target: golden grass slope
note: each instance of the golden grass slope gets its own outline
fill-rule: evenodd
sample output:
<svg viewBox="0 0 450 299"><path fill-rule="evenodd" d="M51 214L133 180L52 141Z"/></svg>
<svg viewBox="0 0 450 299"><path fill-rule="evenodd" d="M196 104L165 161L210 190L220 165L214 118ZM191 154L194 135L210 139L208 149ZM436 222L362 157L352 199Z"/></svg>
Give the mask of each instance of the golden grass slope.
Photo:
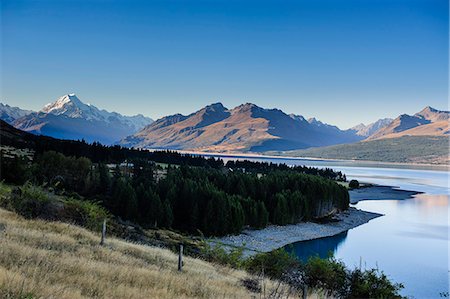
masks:
<svg viewBox="0 0 450 299"><path fill-rule="evenodd" d="M0 209L0 298L183 298L265 298L259 294L250 293L241 283L241 279L250 276L246 272L235 270L205 262L194 258L185 257L183 272L177 272L177 256L168 250L129 243L116 239L107 239L107 245L103 247L99 246L99 236L79 227L64 223L35 220L26 220L14 213ZM274 281L264 281L268 291L276 286Z"/></svg>

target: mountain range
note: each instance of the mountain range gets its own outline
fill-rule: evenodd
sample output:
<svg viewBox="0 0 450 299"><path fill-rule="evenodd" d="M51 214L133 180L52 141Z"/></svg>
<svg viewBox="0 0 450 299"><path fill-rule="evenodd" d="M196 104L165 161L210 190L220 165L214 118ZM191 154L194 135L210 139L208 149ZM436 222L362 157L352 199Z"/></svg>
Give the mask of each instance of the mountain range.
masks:
<svg viewBox="0 0 450 299"><path fill-rule="evenodd" d="M377 130L370 135L364 140L356 143L337 145L299 150L276 152L268 152L267 154L283 155L304 157L334 159L355 160L367 160L387 162L414 163L422 163L444 165L450 165L449 146L449 111L440 111L428 106L419 112L413 115L403 114L390 122L386 122ZM357 133L366 134L358 130L364 130L372 125L367 126L358 126L353 128Z"/></svg>
<svg viewBox="0 0 450 299"><path fill-rule="evenodd" d="M0 103L0 119L6 121L7 123L11 123L15 120L22 117L32 113L34 111L28 110L24 110L18 107L14 107L10 106L7 104Z"/></svg>
<svg viewBox="0 0 450 299"><path fill-rule="evenodd" d="M393 120L394 119L388 118L384 118L376 121L368 125L360 124L351 128L351 130L354 130L357 135L364 137L368 137L372 135L379 130L389 125Z"/></svg>
<svg viewBox="0 0 450 299"><path fill-rule="evenodd" d="M441 138L449 138L449 112L438 110L428 106L413 115L403 114L394 119L384 118L367 125L361 124L346 130L342 130L335 126L321 122L315 118L307 118L296 114L288 114L278 109L265 109L249 102L230 109L219 103L214 103L188 115L176 114L163 117L154 122L149 118L141 115L131 116L124 116L118 113L99 109L92 105L83 103L75 94L68 94L45 106L37 113L0 103L0 118L18 129L36 134L40 134L63 139L83 139L89 142L97 141L106 144L118 144L123 146L150 149L164 149L219 152L279 152L300 154L307 154L311 156L318 152L315 148L320 148L320 154L315 156L339 158L346 150L345 144L354 144L348 154L367 159L374 155L374 148L369 155L358 155L359 150L366 152L369 146L383 148L383 140L412 136L417 138L402 139L402 144L409 148L419 143L424 144L425 140L432 141L440 147L444 144ZM337 145L340 147L329 149L333 151L328 153L327 148ZM437 138L424 140L424 136ZM375 140L382 140L375 143L368 143ZM301 151L308 148L312 149L307 152ZM443 153L440 149L436 155ZM388 141L392 145L396 141Z"/></svg>
<svg viewBox="0 0 450 299"><path fill-rule="evenodd" d="M7 105L1 105L0 110L1 118L15 127L22 130L36 134L40 134L63 139L85 140L88 142L92 142L96 141L105 144L112 144L123 138L136 132L152 122L153 120L142 115L128 116L124 116L118 113L99 109L95 106L83 103L75 94L69 94L61 97L54 102L46 105L38 112L33 112L14 109L15 114L10 113Z"/></svg>
<svg viewBox="0 0 450 299"><path fill-rule="evenodd" d="M219 102L205 107L189 115L177 114L161 118L138 132L122 140L119 144L130 147L160 149L164 148L168 149L225 152L260 152L270 150L284 150L313 147L355 142L364 139L352 130L341 130L335 126L322 123L314 118L307 120L299 115L289 115L278 109L264 109L254 104L248 103L229 109L225 107Z"/></svg>
<svg viewBox="0 0 450 299"><path fill-rule="evenodd" d="M440 111L428 106L419 112L413 115L402 114L385 127L375 132L369 136L369 140L384 138L390 138L406 136L434 136L449 135L449 111Z"/></svg>

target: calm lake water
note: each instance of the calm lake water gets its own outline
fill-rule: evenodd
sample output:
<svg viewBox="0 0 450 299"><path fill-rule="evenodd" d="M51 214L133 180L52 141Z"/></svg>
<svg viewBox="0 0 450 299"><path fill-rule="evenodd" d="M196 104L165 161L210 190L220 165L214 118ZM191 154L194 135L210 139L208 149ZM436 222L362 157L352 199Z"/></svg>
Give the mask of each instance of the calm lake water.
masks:
<svg viewBox="0 0 450 299"><path fill-rule="evenodd" d="M449 191L449 173L441 168L388 165L380 163L358 163L347 161L322 161L290 159L262 159L254 158L251 160L262 160L293 165L304 165L320 167L328 167L344 172L348 179L356 179L360 181L398 187L402 189L423 192L413 198L404 200L373 200L360 202L354 206L363 210L380 213L385 215L344 233L331 237L317 240L295 243L289 246L288 250L293 250L299 258L306 259L313 254L325 257L330 253L350 267L377 268L384 271L392 280L403 283L405 287L401 294L414 298L442 298L448 296L450 280L449 275L449 225L450 206Z"/></svg>

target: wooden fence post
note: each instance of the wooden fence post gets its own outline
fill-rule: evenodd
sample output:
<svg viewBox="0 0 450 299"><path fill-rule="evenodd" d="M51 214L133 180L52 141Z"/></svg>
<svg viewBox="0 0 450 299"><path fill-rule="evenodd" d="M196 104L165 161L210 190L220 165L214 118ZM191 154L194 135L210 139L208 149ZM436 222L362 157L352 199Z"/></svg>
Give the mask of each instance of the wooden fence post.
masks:
<svg viewBox="0 0 450 299"><path fill-rule="evenodd" d="M181 243L179 249L178 266L178 271L182 271L183 263L183 246Z"/></svg>
<svg viewBox="0 0 450 299"><path fill-rule="evenodd" d="M104 219L102 227L102 233L101 238L100 245L104 245L104 243L106 236L106 219Z"/></svg>
<svg viewBox="0 0 450 299"><path fill-rule="evenodd" d="M307 299L307 287L306 283L304 283L303 288L303 294L302 298L305 299Z"/></svg>

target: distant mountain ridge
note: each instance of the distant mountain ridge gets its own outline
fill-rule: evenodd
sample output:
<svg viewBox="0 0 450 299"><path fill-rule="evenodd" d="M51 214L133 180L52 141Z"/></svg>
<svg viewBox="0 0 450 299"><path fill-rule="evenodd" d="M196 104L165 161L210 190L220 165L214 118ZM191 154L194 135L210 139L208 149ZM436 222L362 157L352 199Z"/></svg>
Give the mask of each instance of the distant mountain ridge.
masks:
<svg viewBox="0 0 450 299"><path fill-rule="evenodd" d="M307 157L334 159L347 159L381 161L387 162L442 164L449 165L449 111L441 111L428 106L413 115L403 114L391 121L387 121L380 120L380 128L364 140L356 143L337 145L301 150L297 150L277 152L267 152L267 154L276 154ZM364 131L371 126L359 125L352 128L357 134L366 135Z"/></svg>
<svg viewBox="0 0 450 299"><path fill-rule="evenodd" d="M133 116L124 116L118 113L99 109L95 106L83 103L75 94L69 94L61 97L54 102L46 105L38 112L34 112L15 119L11 124L16 128L36 134L40 134L63 139L83 139L89 142L97 141L106 144L111 144L127 136L136 132L147 125L153 120L140 114Z"/></svg>
<svg viewBox="0 0 450 299"><path fill-rule="evenodd" d="M0 119L6 121L7 123L11 123L15 120L22 117L32 113L34 112L30 110L24 110L18 107L13 107L7 104L0 103Z"/></svg>
<svg viewBox="0 0 450 299"><path fill-rule="evenodd" d="M449 111L441 111L428 106L419 112L413 115L403 114L395 119L387 126L377 131L368 138L368 140L387 138L393 138L405 136L442 136L449 135Z"/></svg>
<svg viewBox="0 0 450 299"><path fill-rule="evenodd" d="M388 118L384 118L376 121L368 125L360 124L351 128L351 130L354 130L358 136L368 137L372 135L379 130L389 125L393 120L394 119Z"/></svg>
<svg viewBox="0 0 450 299"><path fill-rule="evenodd" d="M38 112L26 110L0 103L0 119L4 120L19 129L36 134L40 134L63 139L83 139L89 142L97 141L106 144L119 144L124 146L154 149L165 149L222 152L248 152L287 151L336 145L382 139L397 138L405 136L449 136L449 112L436 109L428 106L413 115L403 114L395 119L385 118L368 125L361 124L346 130L342 130L335 126L321 122L315 118L307 119L301 115L285 113L278 109L266 109L251 103L242 104L230 110L220 103L214 103L188 115L176 114L161 118L154 122L150 119L141 115L131 116L124 116L118 113L99 109L92 105L83 103L75 94L68 94L45 106ZM407 139L410 145L419 141L419 139ZM367 146L359 147L366 150ZM352 147L353 153L357 147ZM345 146L338 149L345 150Z"/></svg>
<svg viewBox="0 0 450 299"><path fill-rule="evenodd" d="M364 139L351 130L341 130L334 126L328 125L314 119L307 120L299 115L289 115L278 109L265 109L251 103L242 104L230 110L219 103L214 103L186 116L179 114L164 117L147 126L139 132L122 140L120 144L125 146L147 148L167 148L172 149L214 151L220 152L239 151L247 151L284 150L353 142Z"/></svg>

